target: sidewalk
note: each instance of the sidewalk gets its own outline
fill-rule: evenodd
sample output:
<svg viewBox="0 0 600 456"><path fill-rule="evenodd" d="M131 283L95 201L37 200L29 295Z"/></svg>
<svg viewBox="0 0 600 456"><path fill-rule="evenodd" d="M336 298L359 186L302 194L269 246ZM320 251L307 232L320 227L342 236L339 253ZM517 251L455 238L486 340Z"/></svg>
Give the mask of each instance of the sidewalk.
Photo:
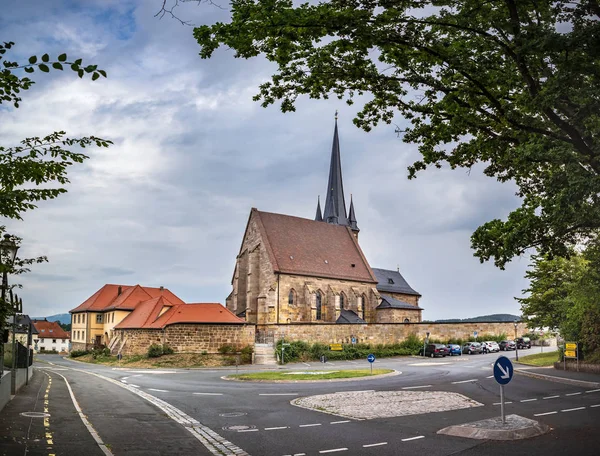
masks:
<svg viewBox="0 0 600 456"><path fill-rule="evenodd" d="M600 388L600 375L591 373L572 371L566 371L555 369L552 367L536 367L514 362L514 371L518 374L545 380L568 384L579 385L585 387L596 388Z"/></svg>

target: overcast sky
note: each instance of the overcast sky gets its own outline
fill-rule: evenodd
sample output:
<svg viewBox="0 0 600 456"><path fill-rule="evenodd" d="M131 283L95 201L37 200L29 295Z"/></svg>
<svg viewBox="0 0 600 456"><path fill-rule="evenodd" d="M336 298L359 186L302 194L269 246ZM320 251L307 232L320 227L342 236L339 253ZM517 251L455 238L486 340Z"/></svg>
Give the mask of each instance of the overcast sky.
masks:
<svg viewBox="0 0 600 456"><path fill-rule="evenodd" d="M220 49L211 60L202 61L191 28L169 18L154 18L163 0L88 0L84 1L20 0L3 9L0 22L1 40L17 42L10 58L22 61L33 54L66 52L71 59L79 57L108 71L108 80L80 79L71 71L34 74L36 85L23 96L22 108L15 110L5 105L0 112L0 141L3 146L13 145L23 138L65 129L69 136L97 135L115 141L111 149L87 150L92 159L71 169L68 193L24 215L24 221L2 220L8 231L24 238L20 256L46 255L51 259L20 279L25 312L36 317L66 312L80 304L106 283L165 286L187 302L223 302L230 291L233 268L251 208L313 219L318 195L326 191L335 109L339 110L339 127L346 201L353 193L361 246L372 267L399 269L412 287L423 295L424 319L463 318L494 313L521 314L515 299L527 285L523 277L529 258L515 259L504 271L478 261L470 247L470 233L484 221L503 217L519 205L514 186L482 176L481 167L471 170L429 170L408 182L406 167L419 158L415 146L403 143L394 132L394 125L383 125L366 134L351 123L357 109L337 100L299 100L296 113L282 114L277 106L265 109L251 100L259 84L269 78L274 66L259 58L247 62L234 58L232 50ZM177 14L197 25L228 20L228 11L193 3L180 7Z"/></svg>

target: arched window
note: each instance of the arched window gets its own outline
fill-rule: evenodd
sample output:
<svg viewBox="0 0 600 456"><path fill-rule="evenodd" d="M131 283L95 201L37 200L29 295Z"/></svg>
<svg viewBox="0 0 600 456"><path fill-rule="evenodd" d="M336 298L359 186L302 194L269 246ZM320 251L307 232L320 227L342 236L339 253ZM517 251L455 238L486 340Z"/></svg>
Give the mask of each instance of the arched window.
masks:
<svg viewBox="0 0 600 456"><path fill-rule="evenodd" d="M360 299L359 308L361 318L365 319L365 314L366 298L367 300L366 295L362 295L362 298Z"/></svg>
<svg viewBox="0 0 600 456"><path fill-rule="evenodd" d="M404 323L410 323L410 320L407 318L405 318L404 321Z"/></svg>
<svg viewBox="0 0 600 456"><path fill-rule="evenodd" d="M340 309L344 309L345 300L345 296L344 293L340 293L339 299L340 305Z"/></svg>
<svg viewBox="0 0 600 456"><path fill-rule="evenodd" d="M316 294L316 320L321 320L322 316L322 303L321 294L322 293L318 292Z"/></svg>
<svg viewBox="0 0 600 456"><path fill-rule="evenodd" d="M289 293L288 300L288 304L290 305L294 305L295 301L295 293L293 289L291 289Z"/></svg>

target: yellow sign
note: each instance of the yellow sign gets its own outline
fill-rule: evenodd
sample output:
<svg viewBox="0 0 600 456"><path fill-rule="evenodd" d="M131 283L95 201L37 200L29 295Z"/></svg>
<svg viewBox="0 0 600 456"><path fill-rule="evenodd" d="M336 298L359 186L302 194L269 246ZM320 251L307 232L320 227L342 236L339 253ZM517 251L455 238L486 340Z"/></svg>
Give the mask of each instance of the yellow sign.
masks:
<svg viewBox="0 0 600 456"><path fill-rule="evenodd" d="M576 353L576 351L572 350L566 350L565 353L565 357L573 358L577 358Z"/></svg>
<svg viewBox="0 0 600 456"><path fill-rule="evenodd" d="M575 343L566 343L566 350L576 350L577 348L577 344Z"/></svg>
<svg viewBox="0 0 600 456"><path fill-rule="evenodd" d="M329 346L331 351L343 351L342 344L330 344L330 346Z"/></svg>

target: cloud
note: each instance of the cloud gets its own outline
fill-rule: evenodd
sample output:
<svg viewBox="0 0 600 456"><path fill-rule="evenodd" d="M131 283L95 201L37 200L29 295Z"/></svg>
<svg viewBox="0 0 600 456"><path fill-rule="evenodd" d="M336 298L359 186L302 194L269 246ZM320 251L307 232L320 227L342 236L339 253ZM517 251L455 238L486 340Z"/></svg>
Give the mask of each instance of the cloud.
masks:
<svg viewBox="0 0 600 456"><path fill-rule="evenodd" d="M519 204L511 184L500 184L482 174L481 166L470 170L430 170L408 182L406 167L419 157L415 147L396 138L393 126L383 125L367 134L351 125L356 109L336 100L299 100L297 113L282 114L276 106L265 110L251 99L274 68L263 59L236 60L230 50L220 49L211 60L200 60L191 29L173 20L154 18L159 4L133 1L41 2L30 0L15 3L0 19L6 38L17 42L14 55L19 58L42 52L80 57L105 69L110 77L93 82L68 71L35 75L36 83L24 96L23 108L1 113L0 134L3 144L13 144L23 138L65 129L70 136L95 135L111 139L115 145L106 150L86 149L91 159L71 169L69 193L53 201L41 202L38 209L26 214L24 222L4 221L9 230L24 237L23 255L48 255L50 263L35 266L33 272L20 278L27 313L41 315L65 312L81 303L107 282L166 286L187 302L223 302L230 291L231 275L251 207L309 218L314 217L317 195L325 195L333 128L333 112L338 109L346 201L353 194L363 249L373 267L399 268L412 286L422 293L426 319L467 317L492 313L520 313L513 299L525 285L523 277L527 259L517 260L503 272L474 258L469 243L470 233L487 219L502 217ZM227 20L227 11L204 5L183 8L180 13L196 24Z"/></svg>

